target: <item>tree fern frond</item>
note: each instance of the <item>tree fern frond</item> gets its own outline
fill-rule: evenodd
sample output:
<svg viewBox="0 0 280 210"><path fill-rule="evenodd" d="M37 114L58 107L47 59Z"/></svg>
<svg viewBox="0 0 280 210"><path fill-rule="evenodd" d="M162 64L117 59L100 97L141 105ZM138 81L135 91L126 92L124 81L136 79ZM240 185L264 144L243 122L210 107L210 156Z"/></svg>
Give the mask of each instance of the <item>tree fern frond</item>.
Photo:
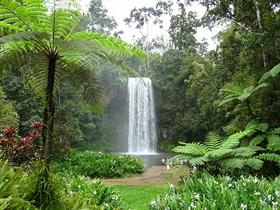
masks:
<svg viewBox="0 0 280 210"><path fill-rule="evenodd" d="M201 156L203 157L195 157L191 159L188 161L191 165L196 166L201 166L205 164L205 162L209 162L210 161L207 157Z"/></svg>
<svg viewBox="0 0 280 210"><path fill-rule="evenodd" d="M275 153L263 153L265 154L261 154L257 157L260 159L274 162L280 163L280 155Z"/></svg>
<svg viewBox="0 0 280 210"><path fill-rule="evenodd" d="M239 132L229 136L225 141L225 142L222 143L221 147L224 148L231 149L236 147L240 144L240 140L248 134L248 132L241 131Z"/></svg>
<svg viewBox="0 0 280 210"><path fill-rule="evenodd" d="M233 155L234 154L234 150L232 149L222 148L218 148L220 149L213 150L207 153L205 156L206 157L213 160L218 159L222 159Z"/></svg>
<svg viewBox="0 0 280 210"><path fill-rule="evenodd" d="M2 27L20 32L21 31L33 31L36 22L40 23L39 22L38 16L42 15L42 10L35 10L39 7L30 7L26 6L29 5L30 1L26 1L22 4L16 1L12 0L1 0L0 3L0 23ZM33 6L34 4L39 2L42 6L43 2L44 1L34 0Z"/></svg>
<svg viewBox="0 0 280 210"><path fill-rule="evenodd" d="M280 136L276 135L268 135L267 138L268 142L267 149L271 150L272 151L280 151Z"/></svg>
<svg viewBox="0 0 280 210"><path fill-rule="evenodd" d="M255 137L250 141L249 145L250 147L259 145L260 144L265 140L265 136L263 135L259 135Z"/></svg>
<svg viewBox="0 0 280 210"><path fill-rule="evenodd" d="M206 146L201 144L202 143L189 143L183 146L178 146L173 149L174 152L186 154L193 156L201 156L203 155L208 151Z"/></svg>
<svg viewBox="0 0 280 210"><path fill-rule="evenodd" d="M74 10L68 9L55 9L57 10L53 11L50 17L52 25L51 26L51 30L55 39L65 38L68 34L72 32L79 22L79 12Z"/></svg>
<svg viewBox="0 0 280 210"><path fill-rule="evenodd" d="M214 132L210 132L206 135L204 143L210 151L211 150L218 149L221 145L223 141L223 139L218 133Z"/></svg>
<svg viewBox="0 0 280 210"><path fill-rule="evenodd" d="M20 32L15 34L5 35L7 36L0 37L0 43L1 45L9 42L14 42L21 41L19 42L28 41L32 41L36 40L41 41L43 39L47 39L49 38L49 34L45 32L37 32L28 31L24 32Z"/></svg>
<svg viewBox="0 0 280 210"><path fill-rule="evenodd" d="M106 47L108 52L111 54L119 56L131 56L144 57L145 53L141 50L123 41L109 36L91 32L77 32L70 34L67 38L67 40L84 40L93 42L100 45L100 46L104 46Z"/></svg>
<svg viewBox="0 0 280 210"><path fill-rule="evenodd" d="M221 165L226 168L231 169L239 169L243 168L246 164L247 160L246 162L246 159L238 158L228 158L230 159L223 160L221 161Z"/></svg>
<svg viewBox="0 0 280 210"><path fill-rule="evenodd" d="M279 135L280 133L280 127L276 128L274 128L271 132L271 134L274 134Z"/></svg>
<svg viewBox="0 0 280 210"><path fill-rule="evenodd" d="M250 167L256 170L260 170L261 169L263 165L263 161L259 159L255 158L249 158L248 160L247 158L246 164Z"/></svg>
<svg viewBox="0 0 280 210"><path fill-rule="evenodd" d="M255 130L264 132L267 131L268 127L269 127L268 123L260 123L254 120L249 123L247 125L245 129L246 130L251 130L253 133Z"/></svg>
<svg viewBox="0 0 280 210"><path fill-rule="evenodd" d="M234 149L235 155L237 157L252 157L255 153L256 155L256 153L258 149L257 147L241 147Z"/></svg>

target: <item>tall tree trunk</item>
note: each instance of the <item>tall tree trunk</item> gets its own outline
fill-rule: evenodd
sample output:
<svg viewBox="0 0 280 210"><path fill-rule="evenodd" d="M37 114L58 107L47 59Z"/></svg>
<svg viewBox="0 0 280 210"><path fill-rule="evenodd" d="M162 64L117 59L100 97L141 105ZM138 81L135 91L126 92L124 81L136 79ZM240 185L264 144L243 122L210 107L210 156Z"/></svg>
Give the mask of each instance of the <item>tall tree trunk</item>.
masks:
<svg viewBox="0 0 280 210"><path fill-rule="evenodd" d="M54 87L55 77L56 63L57 57L55 53L53 53L53 54L49 56L48 71L47 81L46 98L46 102L43 115L43 130L42 135L43 151L44 159L47 165L50 163L51 157L50 157L52 142L53 134L54 116L55 112L54 95Z"/></svg>
<svg viewBox="0 0 280 210"><path fill-rule="evenodd" d="M261 14L260 5L258 0L255 0L256 13L257 17L257 21L259 28L260 33L264 34L264 31ZM263 65L266 71L269 70L269 56L268 51L263 40L261 41L261 45L263 52Z"/></svg>

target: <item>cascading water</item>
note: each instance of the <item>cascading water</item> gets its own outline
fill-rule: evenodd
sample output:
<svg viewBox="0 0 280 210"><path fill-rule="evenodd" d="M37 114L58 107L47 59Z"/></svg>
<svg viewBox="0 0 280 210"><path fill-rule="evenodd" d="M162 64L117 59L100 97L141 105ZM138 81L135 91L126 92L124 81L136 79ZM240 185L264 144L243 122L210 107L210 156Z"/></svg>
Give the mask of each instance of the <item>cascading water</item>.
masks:
<svg viewBox="0 0 280 210"><path fill-rule="evenodd" d="M157 135L156 134L156 123L153 93L152 81L148 78L128 78L128 93L129 113L128 152L132 154L155 154L156 152Z"/></svg>

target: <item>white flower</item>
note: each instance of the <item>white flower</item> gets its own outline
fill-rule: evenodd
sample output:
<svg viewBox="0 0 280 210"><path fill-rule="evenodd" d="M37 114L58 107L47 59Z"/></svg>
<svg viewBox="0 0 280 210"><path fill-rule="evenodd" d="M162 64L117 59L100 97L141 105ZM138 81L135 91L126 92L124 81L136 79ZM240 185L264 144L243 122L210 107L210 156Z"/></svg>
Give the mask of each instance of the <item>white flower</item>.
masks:
<svg viewBox="0 0 280 210"><path fill-rule="evenodd" d="M240 206L242 210L246 210L247 209L247 205L242 203L241 202L241 206Z"/></svg>
<svg viewBox="0 0 280 210"><path fill-rule="evenodd" d="M272 204L273 210L277 210L278 208L277 209L278 203L279 202L272 202Z"/></svg>
<svg viewBox="0 0 280 210"><path fill-rule="evenodd" d="M165 159L162 159L162 163L165 163Z"/></svg>
<svg viewBox="0 0 280 210"><path fill-rule="evenodd" d="M195 193L193 197L194 199L199 200L200 198L200 194L199 193Z"/></svg>
<svg viewBox="0 0 280 210"><path fill-rule="evenodd" d="M97 195L97 191L95 191L94 190L93 195Z"/></svg>
<svg viewBox="0 0 280 210"><path fill-rule="evenodd" d="M105 203L105 207L108 208L109 206L109 204L107 203Z"/></svg>
<svg viewBox="0 0 280 210"><path fill-rule="evenodd" d="M255 191L254 195L258 196L262 194L260 192L256 192Z"/></svg>
<svg viewBox="0 0 280 210"><path fill-rule="evenodd" d="M184 163L184 161L182 160L180 160L180 164L183 165Z"/></svg>
<svg viewBox="0 0 280 210"><path fill-rule="evenodd" d="M233 185L231 182L229 185L229 187L230 189Z"/></svg>
<svg viewBox="0 0 280 210"><path fill-rule="evenodd" d="M166 169L169 170L170 170L170 166L171 165L167 164Z"/></svg>
<svg viewBox="0 0 280 210"><path fill-rule="evenodd" d="M189 207L189 209L196 208L195 204L192 202Z"/></svg>
<svg viewBox="0 0 280 210"><path fill-rule="evenodd" d="M272 195L268 195L268 200L270 201L274 200L274 199Z"/></svg>
<svg viewBox="0 0 280 210"><path fill-rule="evenodd" d="M196 173L197 169L195 165L192 170L192 173Z"/></svg>
<svg viewBox="0 0 280 210"><path fill-rule="evenodd" d="M172 183L169 185L170 189L174 189L174 185Z"/></svg>
<svg viewBox="0 0 280 210"><path fill-rule="evenodd" d="M153 199L150 203L151 206L156 206L156 201L154 200Z"/></svg>
<svg viewBox="0 0 280 210"><path fill-rule="evenodd" d="M257 183L259 181L257 177L255 177L253 181L255 183Z"/></svg>
<svg viewBox="0 0 280 210"><path fill-rule="evenodd" d="M112 199L114 200L118 200L118 196L116 195L112 195Z"/></svg>
<svg viewBox="0 0 280 210"><path fill-rule="evenodd" d="M79 190L81 187L81 185L78 185Z"/></svg>
<svg viewBox="0 0 280 210"><path fill-rule="evenodd" d="M261 205L265 205L266 202L264 200L260 199L260 203Z"/></svg>
<svg viewBox="0 0 280 210"><path fill-rule="evenodd" d="M276 196L279 197L280 197L280 191L275 191Z"/></svg>

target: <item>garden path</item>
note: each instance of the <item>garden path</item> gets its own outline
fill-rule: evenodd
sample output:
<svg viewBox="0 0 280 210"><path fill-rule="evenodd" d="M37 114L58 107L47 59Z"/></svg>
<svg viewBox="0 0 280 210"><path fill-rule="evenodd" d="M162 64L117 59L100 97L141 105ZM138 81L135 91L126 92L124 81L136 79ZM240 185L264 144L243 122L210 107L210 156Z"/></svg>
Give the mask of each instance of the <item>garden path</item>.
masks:
<svg viewBox="0 0 280 210"><path fill-rule="evenodd" d="M104 179L103 181L108 184L119 185L144 185L149 184L158 185L162 185L170 183L177 183L178 180L174 179L170 179L170 175L169 171L166 170L166 167L162 166L153 166L147 169L146 169L144 173L138 176L131 177L127 178L120 178L108 179Z"/></svg>

